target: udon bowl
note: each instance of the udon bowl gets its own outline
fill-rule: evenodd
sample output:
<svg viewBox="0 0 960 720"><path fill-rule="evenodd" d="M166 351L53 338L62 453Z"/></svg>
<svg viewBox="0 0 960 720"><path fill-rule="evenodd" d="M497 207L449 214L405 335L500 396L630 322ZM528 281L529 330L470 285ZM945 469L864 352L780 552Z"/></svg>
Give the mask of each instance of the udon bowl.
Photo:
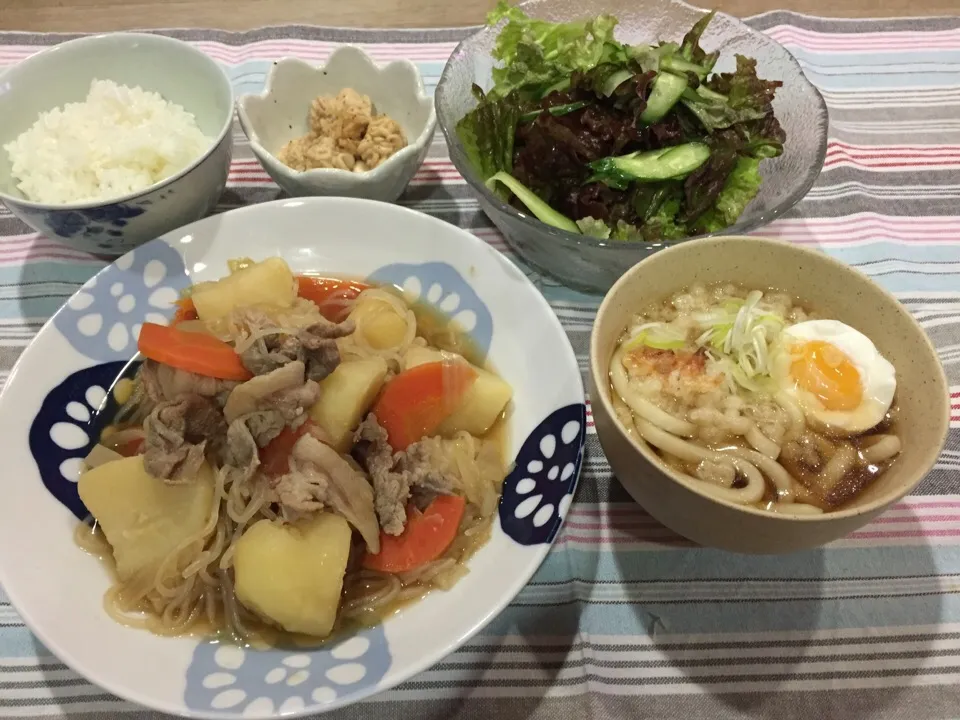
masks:
<svg viewBox="0 0 960 720"><path fill-rule="evenodd" d="M599 440L620 483L650 515L675 532L702 545L746 553L782 553L815 547L836 540L863 526L914 489L934 466L945 442L949 426L950 402L946 377L933 346L918 323L893 296L859 272L822 253L773 240L749 237L707 239L670 248L637 264L614 285L601 304L591 338L590 352L592 409ZM848 324L868 336L897 371L899 413L895 429L902 442L902 454L881 476L841 509L812 516L778 514L713 498L698 487L698 483L669 468L643 440L628 432L617 419L610 397L609 364L618 340L633 314L644 306L658 302L695 283L709 284L730 281L752 289L776 289L790 294L805 307Z"/></svg>
<svg viewBox="0 0 960 720"><path fill-rule="evenodd" d="M66 665L115 694L165 713L210 718L267 718L320 713L341 707L400 683L456 649L501 612L540 565L561 525L575 491L587 429L583 387L574 353L558 320L536 288L502 254L465 231L428 216L389 204L348 198L307 198L254 205L200 221L138 247L90 279L45 326L24 353L0 395L0 431L7 440L1 487L9 518L0 525L0 582L27 625ZM515 468L506 478L489 541L468 560L468 573L448 592L432 593L376 625L334 637L320 647L253 649L188 637L160 637L116 623L104 610L104 593L112 583L108 568L76 545L73 532L86 511L76 489L80 464L117 408L111 386L137 353L137 336L143 322L164 322L172 316L179 291L192 283L227 275L227 261L241 256L259 260L280 255L295 272L367 278L376 284L401 286L409 296L453 318L471 337L475 349L515 391L506 427L507 458ZM75 689L92 697L95 688Z"/></svg>

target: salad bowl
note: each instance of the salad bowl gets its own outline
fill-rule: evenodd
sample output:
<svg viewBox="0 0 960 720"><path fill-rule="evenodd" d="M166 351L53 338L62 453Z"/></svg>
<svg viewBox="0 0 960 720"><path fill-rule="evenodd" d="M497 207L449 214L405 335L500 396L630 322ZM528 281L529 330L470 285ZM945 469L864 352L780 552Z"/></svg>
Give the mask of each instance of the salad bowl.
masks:
<svg viewBox="0 0 960 720"><path fill-rule="evenodd" d="M626 270L650 254L670 245L716 234L741 234L757 229L789 210L804 197L817 179L826 155L828 117L825 102L790 53L782 45L727 14L715 14L699 41L706 52L720 52L712 73L739 73L737 55L755 61L757 77L779 83L771 108L785 135L781 154L760 154L759 181L754 177L748 182L760 185L735 202L735 221L723 228L715 225L700 233L693 226L678 238L665 235L618 239L615 232L599 237L580 226L540 221L533 212L508 201L502 188L490 183L487 168L478 168L472 140L460 123L478 104L475 90L498 93L524 80L518 76L526 66L531 77L551 75L551 58L565 58L567 66L586 67L601 60L611 39L628 47L680 41L707 12L677 0L587 0L575 3L564 0L532 0L520 6L527 19L502 5L489 18L493 22L459 44L445 67L436 94L439 123L449 145L451 159L491 221L501 231L510 247L530 265L571 287L588 292L605 292ZM583 21L584 30L577 32L550 24ZM487 142L513 149L513 139ZM510 70L504 70L497 57L508 58ZM702 141L708 145L716 141L709 136ZM527 65L516 63L522 54ZM511 163L508 152L503 164Z"/></svg>

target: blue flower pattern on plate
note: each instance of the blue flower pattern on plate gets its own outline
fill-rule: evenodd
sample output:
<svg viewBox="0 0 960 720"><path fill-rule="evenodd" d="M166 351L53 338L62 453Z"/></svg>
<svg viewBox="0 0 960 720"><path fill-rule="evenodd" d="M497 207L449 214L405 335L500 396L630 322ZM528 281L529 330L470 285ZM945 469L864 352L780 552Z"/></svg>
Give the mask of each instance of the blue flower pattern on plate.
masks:
<svg viewBox="0 0 960 720"><path fill-rule="evenodd" d="M553 540L571 503L579 476L586 434L586 406L580 402L557 409L540 423L524 442L517 455L513 469L504 482L499 509L500 523L505 533L518 543L525 545L548 544Z"/></svg>
<svg viewBox="0 0 960 720"><path fill-rule="evenodd" d="M52 495L80 519L85 519L88 514L78 494L77 483L82 467L82 462L98 439L103 427L116 412L118 408L110 390L120 376L134 372L139 363L126 360L97 365L73 373L48 393L31 425L29 433L29 446L43 483Z"/></svg>
<svg viewBox="0 0 960 720"><path fill-rule="evenodd" d="M454 267L444 262L429 262L420 264L393 264L380 268L369 276L369 280L378 284L391 284L403 289L410 298L428 305L456 322L460 328L470 335L478 351L485 357L492 341L493 321L491 313L476 292Z"/></svg>
<svg viewBox="0 0 960 720"><path fill-rule="evenodd" d="M299 652L279 649L259 650L209 642L198 644L187 672L184 700L186 707L195 711L224 711L236 714L265 716L272 713L285 714L320 705L326 705L346 696L363 697L373 692L390 667L392 658L382 625L354 633L333 646Z"/></svg>
<svg viewBox="0 0 960 720"><path fill-rule="evenodd" d="M78 352L93 360L102 362L127 360L136 354L136 340L143 321L165 323L174 313L174 304L182 290L190 284L181 254L162 240L154 240L119 258L82 287L53 318L54 325Z"/></svg>

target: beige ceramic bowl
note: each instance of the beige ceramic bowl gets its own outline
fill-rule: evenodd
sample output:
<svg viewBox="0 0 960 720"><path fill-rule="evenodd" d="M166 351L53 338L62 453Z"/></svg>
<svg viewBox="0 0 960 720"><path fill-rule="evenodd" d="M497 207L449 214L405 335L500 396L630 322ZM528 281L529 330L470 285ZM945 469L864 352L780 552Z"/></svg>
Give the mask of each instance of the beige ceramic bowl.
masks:
<svg viewBox="0 0 960 720"><path fill-rule="evenodd" d="M749 237L704 239L679 245L648 257L622 276L605 297L595 323L590 346L592 408L599 439L615 473L632 497L666 527L702 545L749 553L780 553L815 547L849 534L912 491L932 468L947 438L950 408L946 378L935 351L922 329L896 299L863 275L824 254L778 241ZM736 282L750 288L785 290L806 306L850 325L867 335L896 369L900 415L898 432L903 442L903 453L891 468L844 510L807 517L793 517L766 512L713 499L698 490L696 482L685 479L664 465L644 441L627 433L616 418L610 399L608 367L617 340L636 309L666 298L692 283L709 283Z"/></svg>

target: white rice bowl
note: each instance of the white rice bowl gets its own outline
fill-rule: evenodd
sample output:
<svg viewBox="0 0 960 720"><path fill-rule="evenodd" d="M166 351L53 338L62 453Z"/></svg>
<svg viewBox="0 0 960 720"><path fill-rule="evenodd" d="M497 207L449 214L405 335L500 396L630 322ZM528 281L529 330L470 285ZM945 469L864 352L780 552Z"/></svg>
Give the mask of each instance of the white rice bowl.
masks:
<svg viewBox="0 0 960 720"><path fill-rule="evenodd" d="M106 200L141 191L177 173L202 156L212 140L201 131L194 116L179 105L167 101L158 93L95 78L85 101L66 104L41 114L34 125L5 146L19 190L30 200L53 205Z"/></svg>

